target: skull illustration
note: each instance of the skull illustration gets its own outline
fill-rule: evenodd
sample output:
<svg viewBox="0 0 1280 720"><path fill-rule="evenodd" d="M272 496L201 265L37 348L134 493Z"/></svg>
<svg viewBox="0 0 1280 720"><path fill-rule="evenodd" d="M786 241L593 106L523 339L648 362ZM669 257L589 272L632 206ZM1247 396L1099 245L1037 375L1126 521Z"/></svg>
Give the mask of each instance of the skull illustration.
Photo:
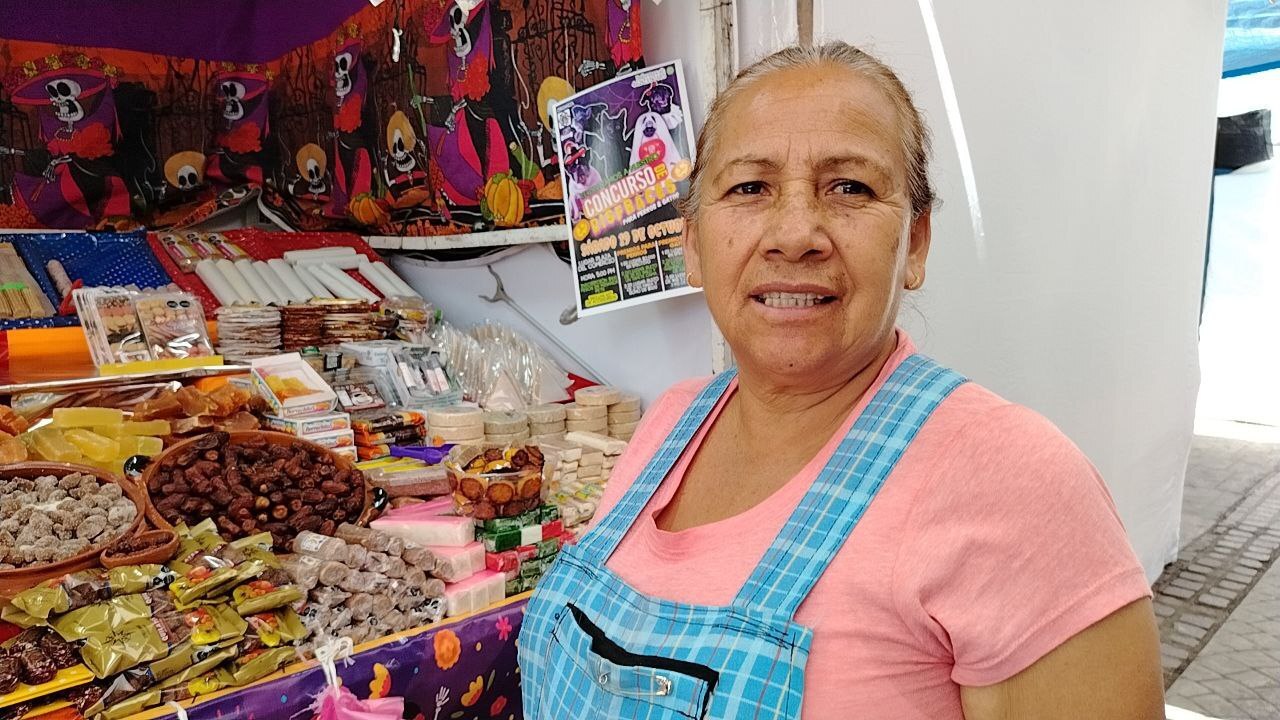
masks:
<svg viewBox="0 0 1280 720"><path fill-rule="evenodd" d="M57 119L70 125L82 120L85 115L83 107L78 99L82 92L82 86L76 81L68 77L49 81L45 86L50 101L54 106Z"/></svg>
<svg viewBox="0 0 1280 720"><path fill-rule="evenodd" d="M308 182L307 191L312 194L319 195L327 192L325 177L327 170L327 156L324 150L318 145L314 143L306 143L296 154L296 167L301 177Z"/></svg>
<svg viewBox="0 0 1280 720"><path fill-rule="evenodd" d="M448 15L450 26L450 34L454 41L453 53L460 58L464 58L471 54L472 46L472 38L466 27L466 23L472 9L479 4L473 0L456 0L455 4L450 10Z"/></svg>
<svg viewBox="0 0 1280 720"><path fill-rule="evenodd" d="M229 121L239 120L245 116L244 102L246 91L244 84L233 80L225 80L219 86L219 93L222 97L223 103L223 117Z"/></svg>
<svg viewBox="0 0 1280 720"><path fill-rule="evenodd" d="M387 150L395 167L402 173L408 173L414 170L416 166L416 160L411 153L416 145L416 136L407 116L401 111L396 111L389 119L386 138Z"/></svg>
<svg viewBox="0 0 1280 720"><path fill-rule="evenodd" d="M335 56L334 61L334 72L337 98L343 98L352 91L353 83L351 76L353 70L354 60L351 52L342 52Z"/></svg>
<svg viewBox="0 0 1280 720"><path fill-rule="evenodd" d="M206 157L201 153L196 151L183 151L174 154L166 162L164 168L165 180L172 186L183 192L195 190L204 183L203 177Z"/></svg>

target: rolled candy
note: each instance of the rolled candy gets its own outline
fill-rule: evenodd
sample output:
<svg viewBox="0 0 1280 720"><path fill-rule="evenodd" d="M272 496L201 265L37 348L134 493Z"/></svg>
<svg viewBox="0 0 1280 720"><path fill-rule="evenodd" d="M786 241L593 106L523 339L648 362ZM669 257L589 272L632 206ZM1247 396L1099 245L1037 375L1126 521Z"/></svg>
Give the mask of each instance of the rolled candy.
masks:
<svg viewBox="0 0 1280 720"><path fill-rule="evenodd" d="M293 541L291 548L295 553L311 556L323 560L331 561L336 560L343 561L347 560L347 544L340 539L308 531L303 531L298 534Z"/></svg>
<svg viewBox="0 0 1280 720"><path fill-rule="evenodd" d="M334 608L340 606L351 595L334 587L321 587L312 591L311 596L311 602L324 608Z"/></svg>
<svg viewBox="0 0 1280 720"><path fill-rule="evenodd" d="M406 614L397 610L391 610L383 615L385 623L388 627L397 632L406 630L413 626L412 622Z"/></svg>
<svg viewBox="0 0 1280 720"><path fill-rule="evenodd" d="M368 551L363 546L355 544L348 544L346 547L347 556L345 561L348 566L354 569L363 567L367 559Z"/></svg>
<svg viewBox="0 0 1280 720"><path fill-rule="evenodd" d="M391 537L384 533L347 523L343 523L336 528L335 536L349 544L355 544L360 545L370 551L386 553L388 549L388 541Z"/></svg>
<svg viewBox="0 0 1280 720"><path fill-rule="evenodd" d="M406 564L426 572L434 572L437 563L437 559L434 553L424 546L406 544L400 556Z"/></svg>
<svg viewBox="0 0 1280 720"><path fill-rule="evenodd" d="M353 617L363 617L367 616L372 612L374 605L374 596L366 593L357 593L350 596L344 603L345 607L351 610Z"/></svg>
<svg viewBox="0 0 1280 720"><path fill-rule="evenodd" d="M395 609L395 601L391 595L385 591L372 596L372 614L384 618Z"/></svg>
<svg viewBox="0 0 1280 720"><path fill-rule="evenodd" d="M353 571L340 561L335 560L331 560L323 563L318 571L317 576L319 584L334 587L341 587L348 582L350 576Z"/></svg>
<svg viewBox="0 0 1280 720"><path fill-rule="evenodd" d="M293 578L293 582L306 591L312 590L319 582L319 572L324 563L320 560L311 556L295 554L277 556L283 569Z"/></svg>
<svg viewBox="0 0 1280 720"><path fill-rule="evenodd" d="M369 552L363 569L392 578L401 578L407 569L404 560L381 552Z"/></svg>

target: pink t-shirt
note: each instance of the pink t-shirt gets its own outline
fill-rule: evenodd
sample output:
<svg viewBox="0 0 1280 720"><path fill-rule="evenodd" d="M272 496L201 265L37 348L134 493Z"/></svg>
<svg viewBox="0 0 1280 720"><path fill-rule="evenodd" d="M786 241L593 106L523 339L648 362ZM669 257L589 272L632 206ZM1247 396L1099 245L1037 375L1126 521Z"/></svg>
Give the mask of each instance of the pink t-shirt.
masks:
<svg viewBox="0 0 1280 720"><path fill-rule="evenodd" d="M798 611L796 621L815 630L802 701L805 719L874 717L885 720L963 720L959 686L985 686L1010 678L1080 631L1150 592L1101 477L1083 454L1045 418L969 382L946 399L924 425L849 538ZM677 532L659 531L654 518L672 498L705 431L703 427L607 564L642 594L690 603L723 606L731 601L860 412L895 367L915 349L905 333L899 332L899 347L842 428L798 475L757 506L730 518ZM684 381L668 391L650 408L625 454L617 461L597 518L615 505L707 380Z"/></svg>

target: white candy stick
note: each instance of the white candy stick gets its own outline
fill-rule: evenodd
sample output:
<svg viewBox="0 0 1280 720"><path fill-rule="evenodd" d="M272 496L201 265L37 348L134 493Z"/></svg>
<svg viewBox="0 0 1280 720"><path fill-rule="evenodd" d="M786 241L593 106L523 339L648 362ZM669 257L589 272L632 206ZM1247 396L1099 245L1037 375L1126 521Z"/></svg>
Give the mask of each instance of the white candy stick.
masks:
<svg viewBox="0 0 1280 720"><path fill-rule="evenodd" d="M244 259L234 262L236 267L254 292L264 304L280 303L274 292L257 272L252 260Z"/></svg>
<svg viewBox="0 0 1280 720"><path fill-rule="evenodd" d="M298 272L308 272L330 292L332 297L341 298L348 298L348 289L337 279L324 272L322 266L315 265L313 266L298 266Z"/></svg>
<svg viewBox="0 0 1280 720"><path fill-rule="evenodd" d="M230 285L219 271L214 261L206 259L196 263L195 271L221 305L229 306L240 302L240 297Z"/></svg>
<svg viewBox="0 0 1280 720"><path fill-rule="evenodd" d="M383 276L377 270L371 263L365 262L359 266L359 272L385 297L389 297L400 294L398 289Z"/></svg>
<svg viewBox="0 0 1280 720"><path fill-rule="evenodd" d="M378 296L358 283L343 271L328 264L322 264L312 268L324 274L323 278L330 278L345 289L344 297L366 300L370 302L379 302Z"/></svg>
<svg viewBox="0 0 1280 720"><path fill-rule="evenodd" d="M275 258L267 261L268 266L276 273L288 289L292 298L301 302L306 302L312 297L312 293L294 271L291 265L283 259Z"/></svg>
<svg viewBox="0 0 1280 720"><path fill-rule="evenodd" d="M309 257L300 259L295 261L295 265L314 265L321 264L330 265L336 268L343 269L357 269L362 262L368 262L367 258L362 255L346 255L342 256L331 256Z"/></svg>
<svg viewBox="0 0 1280 720"><path fill-rule="evenodd" d="M313 249L288 251L283 254L283 258L287 261L294 262L300 259L318 257L328 257L348 255L353 255L357 254L354 248L347 246L336 246L338 247L319 248Z"/></svg>
<svg viewBox="0 0 1280 720"><path fill-rule="evenodd" d="M230 285L240 297L241 301L246 303L261 302L262 299L257 297L244 278L237 269L234 263L226 259L215 260L218 269Z"/></svg>
<svg viewBox="0 0 1280 720"><path fill-rule="evenodd" d="M376 271L382 274L386 279L397 287L399 295L416 296L420 297L420 294L409 285L383 262L374 262L372 265Z"/></svg>
<svg viewBox="0 0 1280 720"><path fill-rule="evenodd" d="M303 266L299 266L293 269L299 279L307 288L309 295L320 298L333 298L334 296L316 276L311 271L309 267Z"/></svg>
<svg viewBox="0 0 1280 720"><path fill-rule="evenodd" d="M287 286L283 281L267 263L262 261L254 261L253 265L254 269L272 291L280 305L286 305L291 301L295 299Z"/></svg>

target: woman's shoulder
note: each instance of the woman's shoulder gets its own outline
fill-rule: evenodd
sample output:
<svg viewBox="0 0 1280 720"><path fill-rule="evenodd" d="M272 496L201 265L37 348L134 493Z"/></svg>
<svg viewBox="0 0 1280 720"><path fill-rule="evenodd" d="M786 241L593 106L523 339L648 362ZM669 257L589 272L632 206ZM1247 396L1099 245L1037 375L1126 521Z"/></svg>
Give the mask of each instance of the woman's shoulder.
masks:
<svg viewBox="0 0 1280 720"><path fill-rule="evenodd" d="M1053 421L1034 409L1008 400L973 381L960 385L938 408L928 422L930 455L938 458L934 474L947 477L946 485L981 487L979 495L1006 493L1012 485L1020 492L1037 492L1052 484L1062 492L1107 490L1096 469L1085 454Z"/></svg>

